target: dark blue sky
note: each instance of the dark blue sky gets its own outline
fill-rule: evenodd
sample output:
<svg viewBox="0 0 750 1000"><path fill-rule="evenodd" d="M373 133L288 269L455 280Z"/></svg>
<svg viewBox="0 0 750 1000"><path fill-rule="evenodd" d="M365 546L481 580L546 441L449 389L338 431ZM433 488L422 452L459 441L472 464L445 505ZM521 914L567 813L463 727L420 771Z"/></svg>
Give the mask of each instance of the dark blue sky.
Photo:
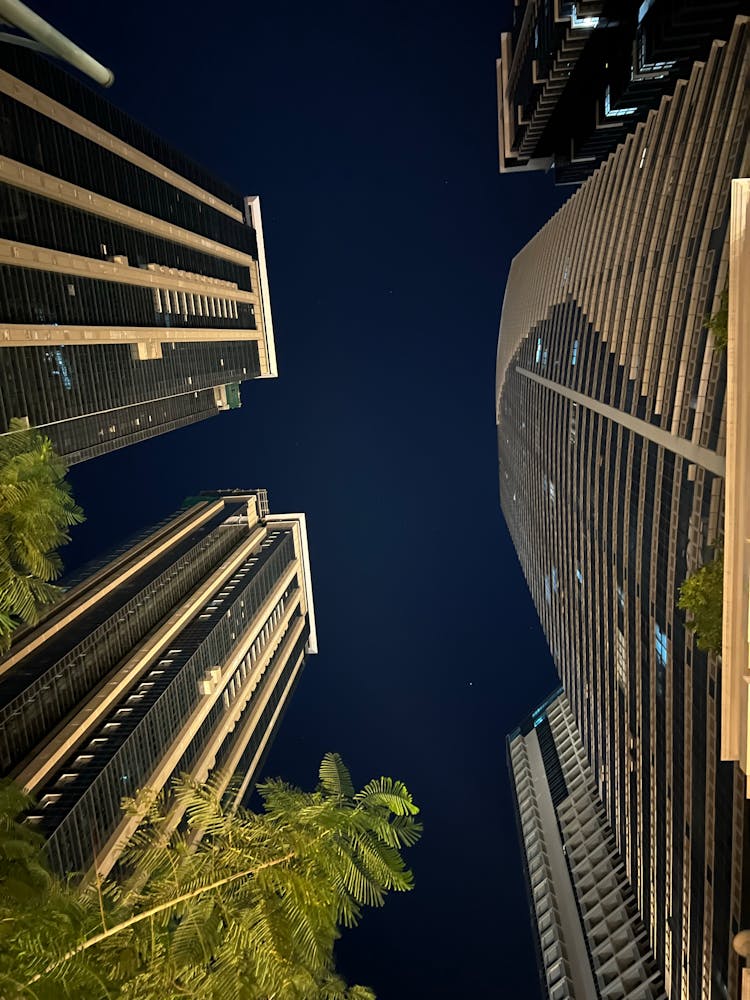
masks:
<svg viewBox="0 0 750 1000"><path fill-rule="evenodd" d="M556 684L553 667L499 510L493 393L497 329L509 261L564 199L541 174L498 176L494 71L500 31L509 26L510 2L370 4L144 2L104 6L97 0L65 5L39 0L33 6L116 71L111 99L241 191L261 195L281 378L243 385L243 409L75 468L71 479L89 518L66 553L70 565L114 545L129 532L174 510L185 495L216 486L267 486L274 511L307 511L321 652L310 660L269 760L268 772L311 786L324 751L339 750L359 784L382 772L405 780L422 809L425 839L411 854L417 889L368 914L339 947L339 966L350 979L373 986L381 1000L496 997L523 1000L539 996L505 763L504 735Z"/></svg>

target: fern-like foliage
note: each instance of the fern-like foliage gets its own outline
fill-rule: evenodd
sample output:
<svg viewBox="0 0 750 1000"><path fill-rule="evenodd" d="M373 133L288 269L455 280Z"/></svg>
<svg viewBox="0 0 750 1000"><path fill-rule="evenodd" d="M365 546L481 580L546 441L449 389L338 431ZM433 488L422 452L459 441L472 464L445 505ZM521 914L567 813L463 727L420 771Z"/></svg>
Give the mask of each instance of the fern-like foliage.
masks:
<svg viewBox="0 0 750 1000"><path fill-rule="evenodd" d="M210 1000L374 1000L374 993L362 986L348 987L334 971L333 950L342 926L355 926L365 905L382 905L389 892L411 890L414 881L399 850L419 840L418 810L403 783L387 778L376 779L357 792L339 755L328 754L321 763L319 788L310 793L275 779L259 786L264 811L230 810L224 804L221 774L201 785L183 777L166 796L152 796L145 789L125 805L144 820L122 854L125 868L133 873L129 879L79 888L61 883L44 870L43 916L24 911L24 919L11 924L2 918L20 908L7 901L0 902L3 956L0 960L0 996L8 999L57 997L135 1000L189 997ZM169 818L175 807L185 820L174 834ZM8 811L18 810L19 800L7 801Z"/></svg>
<svg viewBox="0 0 750 1000"><path fill-rule="evenodd" d="M717 543L714 559L706 563L693 573L681 584L677 606L688 613L688 624L696 633L697 644L700 649L720 653L722 646L723 612L723 578L724 572L723 543Z"/></svg>
<svg viewBox="0 0 750 1000"><path fill-rule="evenodd" d="M61 590L51 583L63 570L57 549L69 540L69 528L83 520L83 513L73 499L69 485L65 479L65 466L53 450L51 442L37 431L29 429L19 420L11 420L9 433L0 436L0 650L7 649L13 632L20 624L32 624L37 621L40 607L57 599Z"/></svg>

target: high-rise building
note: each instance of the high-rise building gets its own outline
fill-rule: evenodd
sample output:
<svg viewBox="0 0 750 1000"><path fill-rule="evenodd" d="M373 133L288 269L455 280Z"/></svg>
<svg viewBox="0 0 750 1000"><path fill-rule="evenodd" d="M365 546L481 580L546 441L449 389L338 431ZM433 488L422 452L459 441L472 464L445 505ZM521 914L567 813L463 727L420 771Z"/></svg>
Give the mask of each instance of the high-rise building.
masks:
<svg viewBox="0 0 750 1000"><path fill-rule="evenodd" d="M202 493L177 514L131 542L100 565L91 566L35 628L25 630L0 663L0 766L36 798L30 819L48 839L48 853L55 868L62 873L110 870L138 818L122 812L121 801L143 787L159 791L182 773L201 781L218 768L233 802L240 802L253 781L307 655L317 651L305 516L270 514L265 490Z"/></svg>
<svg viewBox="0 0 750 1000"><path fill-rule="evenodd" d="M585 180L665 95L672 93L676 80L688 76L694 61L706 58L714 39L727 39L735 16L747 6L738 0L574 0L514 0L512 29L501 36L501 58L497 60L500 172L553 168L556 183L576 183Z"/></svg>
<svg viewBox="0 0 750 1000"><path fill-rule="evenodd" d="M7 431L11 418L22 418L45 431L69 465L240 406L240 382L277 373L259 199L239 196L69 74L32 51L3 44L0 74L0 433Z"/></svg>
<svg viewBox="0 0 750 1000"><path fill-rule="evenodd" d="M507 751L533 927L544 992L553 1000L597 1000L605 996L614 1000L663 1000L665 995L662 975L656 965L628 883L565 695L559 690L508 736Z"/></svg>
<svg viewBox="0 0 750 1000"><path fill-rule="evenodd" d="M713 44L706 60L694 68L513 260L505 296L498 347L496 392L501 505L565 691L593 777L670 998L738 997L739 962L731 947L734 934L750 927L750 899L741 889L750 869L746 782L737 766L720 761L721 668L718 656L702 652L676 603L679 586L704 560L724 531L727 353L715 344L706 317L718 311L728 272L731 180L748 173L748 18L738 18L728 40Z"/></svg>

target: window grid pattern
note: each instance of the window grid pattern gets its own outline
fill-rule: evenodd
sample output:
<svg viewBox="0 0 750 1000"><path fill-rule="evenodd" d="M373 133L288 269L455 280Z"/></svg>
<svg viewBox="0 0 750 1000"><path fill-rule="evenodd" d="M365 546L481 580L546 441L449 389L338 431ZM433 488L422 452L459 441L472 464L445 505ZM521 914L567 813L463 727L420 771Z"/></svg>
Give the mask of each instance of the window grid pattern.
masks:
<svg viewBox="0 0 750 1000"><path fill-rule="evenodd" d="M235 191L169 145L153 132L118 109L97 92L87 86L53 63L26 50L14 47L4 50L3 65L6 70L119 138L239 210L243 209L243 198Z"/></svg>
<svg viewBox="0 0 750 1000"><path fill-rule="evenodd" d="M45 347L16 347L0 352L0 432L6 430L12 417L24 416L50 436L58 452L71 463L215 413L217 408L212 387L245 380L261 374L258 347L254 341L173 343L163 345L163 357L141 362L131 346L122 344Z"/></svg>
<svg viewBox="0 0 750 1000"><path fill-rule="evenodd" d="M145 583L150 567L138 579L138 591L64 655L53 663L0 709L0 766L4 775L22 760L133 648L248 534L246 526L218 524L227 516L223 512L208 523L214 528L204 534L203 529L197 532L202 537L177 559L170 551L168 567L150 581ZM16 670L10 678L16 686L23 682ZM0 687L0 694L6 694L7 683ZM94 614L98 616L102 612L97 604ZM122 587L117 590L118 596L126 590Z"/></svg>
<svg viewBox="0 0 750 1000"><path fill-rule="evenodd" d="M253 256L258 254L254 231L244 223L233 219L105 148L5 95L0 93L0 154L114 200L127 206Z"/></svg>
<svg viewBox="0 0 750 1000"><path fill-rule="evenodd" d="M304 653L309 636L309 628L306 624L289 655L284 668L275 686L271 696L252 735L239 760L236 773L241 780L246 777L260 746L266 736L273 715L281 700L286 686L300 659ZM250 785L245 794L246 800L252 790L252 783L262 767L262 759L256 766ZM265 753L270 749L270 739L266 746ZM228 757L230 747L228 746L225 752Z"/></svg>
<svg viewBox="0 0 750 1000"><path fill-rule="evenodd" d="M38 341L0 352L0 434L6 431L12 417L27 418L31 424L45 429L69 465L213 416L221 406L210 389L258 377L262 370L256 341L225 341L221 330L255 331L260 323L252 303L236 301L225 287L200 278L230 283L244 292L251 291L251 268L214 255L87 212L43 195L0 183L0 239L81 255L93 261L123 257L131 267L180 271L200 290L188 292L21 267L0 266L0 324L43 328ZM0 153L8 158L257 259L257 242L253 227L218 210L8 95L0 95ZM244 200L35 52L4 51L4 69L78 112L215 196L244 214ZM53 340L55 327L97 328L93 343L69 346ZM164 342L119 343L118 330L164 329ZM173 330L183 338L198 330L206 342L173 343Z"/></svg>
<svg viewBox="0 0 750 1000"><path fill-rule="evenodd" d="M248 674L252 672L260 655L266 646L285 604L299 588L295 584L286 589L285 593L271 613L260 635L253 643L234 674L228 681L221 698L217 699L212 708L174 770L173 776L191 773L202 751L217 728L219 721L225 717L235 696L235 690L246 681ZM284 654L284 649L280 646L274 653L265 669L258 675L252 694L246 703L252 705L262 693L269 677L273 673L273 663ZM223 764L225 759L218 754L214 766L219 769ZM235 725L233 732L238 735L243 720L239 719ZM232 742L231 736L227 736L225 743ZM278 641L279 635L273 637Z"/></svg>
<svg viewBox="0 0 750 1000"><path fill-rule="evenodd" d="M744 800L738 797L733 765L719 761L718 662L700 651L675 604L680 583L700 562L704 545L722 534L723 478L584 405L573 406L565 392L532 382L518 371L540 371L556 387L572 389L721 455L724 447L724 355L714 351L704 325L725 284L729 178L738 172L748 133L746 94L747 24L739 21L727 46L715 47L706 63L591 178L514 261L505 299L498 352L497 413L502 508L581 736L603 806L670 995L696 1000L717 990L736 994L739 966L730 941L742 921L737 902L742 884ZM551 586L552 567L558 567L559 591ZM548 483L555 482L556 502L551 504Z"/></svg>
<svg viewBox="0 0 750 1000"><path fill-rule="evenodd" d="M180 243L161 238L149 233L6 184L0 184L0 237L13 241L53 249L94 259L106 259L112 257L126 257L131 266L161 265L234 283L241 289L252 292L250 268L208 253L204 253Z"/></svg>
<svg viewBox="0 0 750 1000"><path fill-rule="evenodd" d="M62 793L42 815L42 827L49 836L47 848L52 867L61 872L83 872L91 865L94 853L111 834L122 816L121 799L148 784L149 775L178 735L202 697L205 678L232 653L238 635L255 614L295 557L292 532L280 530L269 534L259 550L237 571L238 583L228 583L212 601L222 601L214 611L201 611L173 642L174 646L155 665L156 675L139 681L85 748L93 757L76 768L74 760L65 764L40 793ZM74 779L65 781L65 774L75 774Z"/></svg>
<svg viewBox="0 0 750 1000"><path fill-rule="evenodd" d="M26 268L0 265L0 320L13 324L120 327L216 329L218 340L222 330L256 329L254 308L251 303L231 301L207 287L206 295L192 295L188 301L185 293Z"/></svg>

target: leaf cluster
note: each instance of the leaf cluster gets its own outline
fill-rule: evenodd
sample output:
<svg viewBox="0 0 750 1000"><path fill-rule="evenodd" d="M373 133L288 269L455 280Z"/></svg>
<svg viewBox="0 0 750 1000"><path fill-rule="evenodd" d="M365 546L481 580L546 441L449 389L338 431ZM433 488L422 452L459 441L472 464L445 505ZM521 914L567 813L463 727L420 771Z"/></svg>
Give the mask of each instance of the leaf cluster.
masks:
<svg viewBox="0 0 750 1000"><path fill-rule="evenodd" d="M719 309L707 319L707 325L713 335L714 347L720 351L726 349L728 341L728 322L729 300L729 289L727 284L720 295Z"/></svg>
<svg viewBox="0 0 750 1000"><path fill-rule="evenodd" d="M124 850L122 861L129 877L76 888L44 873L43 906L26 907L4 899L0 904L4 956L0 961L0 996L13 1000L20 997L142 1000L190 997L205 1000L374 1000L374 993L362 986L349 987L334 971L333 950L342 926L355 926L365 906L381 906L389 892L411 890L414 881L400 850L417 842L421 832L412 798L402 782L379 777L357 792L339 755L327 754L321 765L319 786L310 793L275 779L259 786L263 812L227 808L220 774L203 785L181 778L165 798L142 794L130 808L148 807L148 816ZM174 833L171 818L175 809L184 816Z"/></svg>
<svg viewBox="0 0 750 1000"><path fill-rule="evenodd" d="M13 419L9 432L0 436L0 650L8 648L13 631L20 625L36 623L41 606L53 602L60 595L60 588L51 583L63 570L57 549L69 540L69 528L83 520L83 513L74 500L65 477L66 469L47 438L35 430L26 428L22 421Z"/></svg>
<svg viewBox="0 0 750 1000"><path fill-rule="evenodd" d="M688 624L696 631L697 645L701 650L720 653L722 644L723 594L723 576L724 570L723 549L719 546L713 560L705 564L687 578L681 585L677 604L679 608L689 613Z"/></svg>

